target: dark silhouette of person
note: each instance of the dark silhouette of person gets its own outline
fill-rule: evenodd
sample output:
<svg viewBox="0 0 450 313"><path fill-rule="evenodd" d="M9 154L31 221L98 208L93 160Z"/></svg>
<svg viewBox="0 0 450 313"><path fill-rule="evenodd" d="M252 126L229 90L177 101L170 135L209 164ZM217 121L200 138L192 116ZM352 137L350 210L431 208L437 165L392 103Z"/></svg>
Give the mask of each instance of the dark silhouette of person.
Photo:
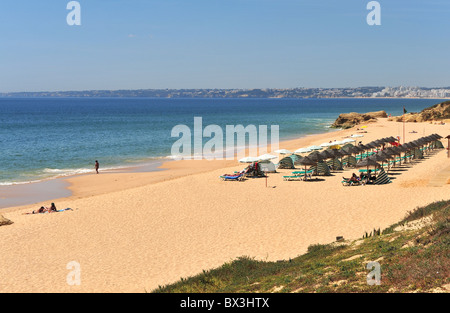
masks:
<svg viewBox="0 0 450 313"><path fill-rule="evenodd" d="M54 203L51 203L51 206L48 210L49 213L56 212L57 212L57 209Z"/></svg>
<svg viewBox="0 0 450 313"><path fill-rule="evenodd" d="M99 170L99 164L97 160L95 162L95 168L97 175L99 173L98 168Z"/></svg>

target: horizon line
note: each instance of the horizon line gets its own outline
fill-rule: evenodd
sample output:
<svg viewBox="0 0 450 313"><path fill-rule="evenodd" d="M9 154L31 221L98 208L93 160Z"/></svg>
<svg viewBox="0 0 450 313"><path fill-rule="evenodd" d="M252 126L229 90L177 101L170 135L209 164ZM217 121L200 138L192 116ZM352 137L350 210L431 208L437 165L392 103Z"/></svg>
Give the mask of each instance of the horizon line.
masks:
<svg viewBox="0 0 450 313"><path fill-rule="evenodd" d="M307 89L305 90L319 89L330 90L335 89L339 90L346 89L375 88L401 88L434 89L450 89L450 86L434 87L412 86L403 85L393 86L380 86L369 86L347 87L282 87L284 88L277 87L247 88L148 88L126 89L93 89L71 90L58 90L50 91L52 90L30 91L10 91L0 92L1 95L8 94L14 94L19 93L23 94L30 93L54 93L85 92L110 92L133 91L178 91L201 90L232 90L249 91L262 90L260 91L269 90L286 90Z"/></svg>

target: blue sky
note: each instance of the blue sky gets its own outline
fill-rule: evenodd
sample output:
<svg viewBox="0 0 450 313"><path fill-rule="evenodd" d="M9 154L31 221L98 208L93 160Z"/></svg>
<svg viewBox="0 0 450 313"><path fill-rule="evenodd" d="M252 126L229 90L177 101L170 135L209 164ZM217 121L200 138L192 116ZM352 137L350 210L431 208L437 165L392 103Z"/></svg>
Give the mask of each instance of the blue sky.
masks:
<svg viewBox="0 0 450 313"><path fill-rule="evenodd" d="M115 89L178 88L278 88L311 87L406 86L441 87L450 85L450 0L380 0L382 26L369 26L366 22L368 0L117 0L79 0L81 7L81 26L69 26L66 22L68 0L39 0L33 1L1 0L0 5L0 92Z"/></svg>

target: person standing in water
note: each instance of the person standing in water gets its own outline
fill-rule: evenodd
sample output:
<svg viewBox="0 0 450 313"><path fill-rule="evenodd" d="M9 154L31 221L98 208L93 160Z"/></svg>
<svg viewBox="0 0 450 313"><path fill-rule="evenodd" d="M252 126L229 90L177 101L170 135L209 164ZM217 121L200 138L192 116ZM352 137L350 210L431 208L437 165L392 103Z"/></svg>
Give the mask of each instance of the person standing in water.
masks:
<svg viewBox="0 0 450 313"><path fill-rule="evenodd" d="M98 168L99 170L99 164L97 160L95 162L95 169L97 174L99 174Z"/></svg>

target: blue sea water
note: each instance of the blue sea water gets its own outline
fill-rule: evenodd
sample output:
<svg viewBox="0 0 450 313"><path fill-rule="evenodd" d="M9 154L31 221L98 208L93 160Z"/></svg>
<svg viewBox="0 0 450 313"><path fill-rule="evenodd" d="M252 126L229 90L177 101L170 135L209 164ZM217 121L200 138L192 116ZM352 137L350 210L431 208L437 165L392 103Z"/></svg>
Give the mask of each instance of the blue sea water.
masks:
<svg viewBox="0 0 450 313"><path fill-rule="evenodd" d="M93 171L94 160L99 160L102 169L131 166L170 156L173 143L179 138L170 137L173 126L183 124L193 128L194 117L203 117L203 127L212 124L220 125L224 130L226 125L279 125L279 135L281 140L307 135L332 131L329 127L340 113L355 112L363 113L371 111L385 110L388 114L401 115L404 105L409 112L418 111L442 101L430 99L182 99L138 98L0 98L0 186L41 180L47 178ZM210 139L205 137L204 142Z"/></svg>

